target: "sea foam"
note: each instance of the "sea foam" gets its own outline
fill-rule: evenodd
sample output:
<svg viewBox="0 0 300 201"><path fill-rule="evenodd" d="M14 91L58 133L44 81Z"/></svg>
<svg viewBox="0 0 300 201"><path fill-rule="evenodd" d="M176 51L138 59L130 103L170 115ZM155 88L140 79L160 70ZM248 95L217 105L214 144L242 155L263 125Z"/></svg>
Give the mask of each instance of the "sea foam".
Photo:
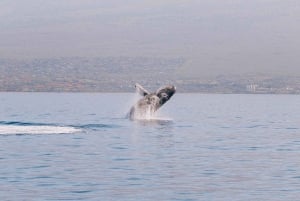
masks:
<svg viewBox="0 0 300 201"><path fill-rule="evenodd" d="M15 134L62 134L75 133L80 131L80 129L72 127L66 126L42 126L31 126L13 125L0 125L0 134L4 135Z"/></svg>

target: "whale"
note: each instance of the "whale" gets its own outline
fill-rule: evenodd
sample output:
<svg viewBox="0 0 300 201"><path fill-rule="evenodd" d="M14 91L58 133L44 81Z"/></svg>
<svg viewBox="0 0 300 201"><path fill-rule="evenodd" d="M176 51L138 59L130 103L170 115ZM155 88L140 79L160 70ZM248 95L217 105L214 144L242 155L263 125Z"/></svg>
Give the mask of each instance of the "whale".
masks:
<svg viewBox="0 0 300 201"><path fill-rule="evenodd" d="M160 88L155 92L150 93L150 92L140 85L140 84L136 83L135 85L136 91L138 94L142 96L143 97L136 102L130 109L129 113L128 114L129 119L133 120L138 119L150 119L154 116L155 112L167 102L174 95L176 91L176 87L172 85L168 85Z"/></svg>

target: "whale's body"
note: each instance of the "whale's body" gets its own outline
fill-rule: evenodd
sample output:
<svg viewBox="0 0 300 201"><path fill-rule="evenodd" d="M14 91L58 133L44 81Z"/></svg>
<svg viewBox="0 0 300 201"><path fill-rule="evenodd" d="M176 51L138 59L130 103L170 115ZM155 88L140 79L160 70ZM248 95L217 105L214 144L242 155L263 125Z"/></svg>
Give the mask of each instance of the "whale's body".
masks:
<svg viewBox="0 0 300 201"><path fill-rule="evenodd" d="M150 93L146 90L141 86L141 85L137 84L135 85L137 92L144 97L140 99L135 105L131 107L129 114L129 118L133 120L134 119L148 119L152 117L153 117L154 113L172 97L176 91L175 87L171 85L160 88L155 92L154 93Z"/></svg>

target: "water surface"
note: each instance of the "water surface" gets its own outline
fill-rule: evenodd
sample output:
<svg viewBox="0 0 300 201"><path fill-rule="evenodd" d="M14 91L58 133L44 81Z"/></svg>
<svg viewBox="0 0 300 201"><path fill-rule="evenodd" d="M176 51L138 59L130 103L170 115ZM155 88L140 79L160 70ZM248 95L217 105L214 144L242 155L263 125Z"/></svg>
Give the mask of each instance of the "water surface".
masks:
<svg viewBox="0 0 300 201"><path fill-rule="evenodd" d="M161 110L157 120L132 122L125 118L132 103L133 94L121 94L15 93L0 93L0 200L139 200L144 201L165 200L297 200L300 196L300 96L286 95L224 95L176 94Z"/></svg>

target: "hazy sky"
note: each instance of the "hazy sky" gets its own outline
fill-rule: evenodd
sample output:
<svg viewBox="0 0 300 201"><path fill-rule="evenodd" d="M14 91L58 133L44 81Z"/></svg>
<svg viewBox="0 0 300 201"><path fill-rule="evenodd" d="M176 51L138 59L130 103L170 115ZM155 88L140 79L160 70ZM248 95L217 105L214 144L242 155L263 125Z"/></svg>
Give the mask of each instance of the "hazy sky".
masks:
<svg viewBox="0 0 300 201"><path fill-rule="evenodd" d="M105 56L144 56L167 57L186 57L188 61L181 71L182 73L199 75L229 72L271 72L281 74L295 74L300 75L300 0L294 0L21 0L0 0L0 58L25 58L82 56L86 57Z"/></svg>

